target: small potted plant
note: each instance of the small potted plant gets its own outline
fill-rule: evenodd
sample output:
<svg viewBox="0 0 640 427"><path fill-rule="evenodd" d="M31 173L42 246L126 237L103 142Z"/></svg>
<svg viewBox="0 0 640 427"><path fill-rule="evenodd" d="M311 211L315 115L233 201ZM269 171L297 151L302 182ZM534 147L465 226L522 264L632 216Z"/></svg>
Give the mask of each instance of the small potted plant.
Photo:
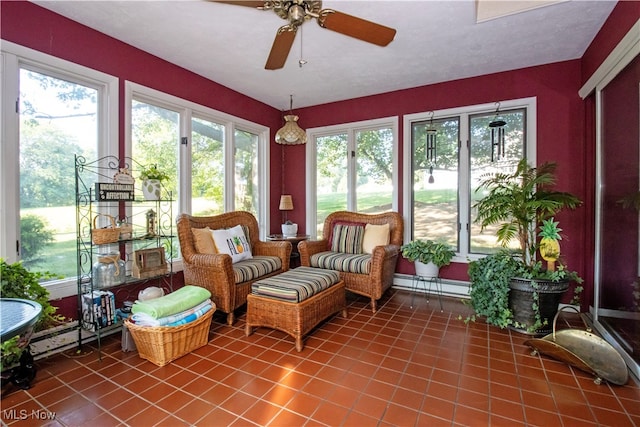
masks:
<svg viewBox="0 0 640 427"><path fill-rule="evenodd" d="M166 172L159 170L157 164L154 164L150 166L143 168L140 174L140 179L142 182L142 190L146 200L159 200L161 192L162 184L161 186L162 181L169 179L169 175Z"/></svg>
<svg viewBox="0 0 640 427"><path fill-rule="evenodd" d="M282 233L284 237L294 237L297 235L298 229L298 225L294 223L290 220L287 220L286 222L282 224Z"/></svg>
<svg viewBox="0 0 640 427"><path fill-rule="evenodd" d="M416 275L424 277L438 277L440 268L445 265L449 265L452 259L455 255L455 251L446 243L430 240L415 240L406 244L401 247L401 253L404 258L411 262L415 262Z"/></svg>

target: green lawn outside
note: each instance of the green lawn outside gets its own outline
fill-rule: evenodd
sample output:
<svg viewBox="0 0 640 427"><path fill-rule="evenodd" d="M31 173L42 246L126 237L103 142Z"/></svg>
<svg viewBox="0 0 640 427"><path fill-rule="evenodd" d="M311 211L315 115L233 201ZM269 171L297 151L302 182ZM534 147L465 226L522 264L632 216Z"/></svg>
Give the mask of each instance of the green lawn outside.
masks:
<svg viewBox="0 0 640 427"><path fill-rule="evenodd" d="M56 236L56 241L45 249L40 261L29 267L33 270L40 271L49 271L67 277L76 276L77 272L76 261L77 257L76 234L76 221L75 206L26 209L21 213L36 215L46 219L50 224L55 220L65 233ZM359 211L364 212L382 212L390 209L391 191L382 192L360 193L358 199ZM346 193L333 193L318 196L318 216L321 220L319 226L324 222L324 218L330 213L337 210L344 210L346 205ZM443 190L429 190L425 191L417 191L414 198L425 204L435 203L451 203L455 207L455 200L449 200L456 193ZM49 255L53 253L57 254L55 256ZM194 204L199 203L195 199Z"/></svg>

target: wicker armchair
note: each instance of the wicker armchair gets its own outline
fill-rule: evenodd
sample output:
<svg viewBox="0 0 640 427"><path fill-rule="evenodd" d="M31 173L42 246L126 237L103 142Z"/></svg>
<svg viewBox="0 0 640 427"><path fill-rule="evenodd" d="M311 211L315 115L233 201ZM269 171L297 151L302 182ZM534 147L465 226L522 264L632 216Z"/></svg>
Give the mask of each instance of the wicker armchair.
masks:
<svg viewBox="0 0 640 427"><path fill-rule="evenodd" d="M234 321L234 310L247 302L247 296L251 291L251 284L255 281L281 273L289 269L289 263L292 247L290 242L284 241L264 242L259 240L259 230L257 221L252 213L241 211L237 211L214 216L198 217L182 214L177 217L177 228L184 268L184 278L185 284L201 286L208 289L212 294L212 299L217 309L227 314L227 324L232 325ZM206 254L197 252L192 229L208 227L213 230L230 228L240 224L245 229L254 259L246 260L233 264L231 256L224 254ZM256 263L259 257L278 257L277 263L281 267L259 277L252 277L248 280L237 283L237 278L251 276L257 269L252 267L252 263Z"/></svg>
<svg viewBox="0 0 640 427"><path fill-rule="evenodd" d="M371 298L371 304L372 312L376 312L376 302L392 284L398 258L403 239L404 225L402 216L396 212L389 212L378 214L368 214L344 211L332 212L325 220L322 239L314 241L304 241L299 243L298 248L300 253L302 265L316 267L314 255L327 254L331 250L329 241L335 222L362 223L380 225L389 224L389 244L384 246L376 246L372 252L370 259L370 267L369 274L365 274L340 270L348 269L351 263L342 258L336 265L342 279L345 283L347 290Z"/></svg>

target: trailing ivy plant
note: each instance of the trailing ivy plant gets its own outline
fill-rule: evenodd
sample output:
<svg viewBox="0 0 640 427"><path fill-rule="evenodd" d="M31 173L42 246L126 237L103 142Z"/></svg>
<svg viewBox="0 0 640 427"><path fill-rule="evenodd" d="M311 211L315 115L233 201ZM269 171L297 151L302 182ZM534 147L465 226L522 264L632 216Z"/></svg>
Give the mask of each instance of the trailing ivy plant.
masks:
<svg viewBox="0 0 640 427"><path fill-rule="evenodd" d="M34 327L35 331L44 330L64 320L63 316L56 314L57 308L51 305L49 301L50 295L48 290L39 281L59 277L51 272L33 272L26 269L20 261L9 265L4 259L0 259L0 298L19 298L38 302L42 307L41 315ZM20 341L21 337L17 336L2 343L0 347L0 372L18 363L27 343Z"/></svg>
<svg viewBox="0 0 640 427"><path fill-rule="evenodd" d="M56 314L57 308L51 305L49 301L50 296L49 292L45 287L41 285L40 281L59 277L55 274L50 272L35 272L27 270L20 261L9 265L4 259L0 259L0 296L3 298L14 298L27 299L39 303L42 307L42 313L34 328L36 331L46 329L64 320L64 317Z"/></svg>
<svg viewBox="0 0 640 427"><path fill-rule="evenodd" d="M484 318L487 323L503 328L513 326L520 328L525 327L514 321L512 312L509 306L509 283L513 276L531 280L531 284L534 291L532 296L533 300L534 323L526 327L527 332L533 332L546 324L547 320L542 320L540 316L538 286L536 280L548 280L556 283L566 280L571 280L580 284L584 281L574 272L569 270L562 264L554 271L544 270L541 261L536 262L531 268L526 267L511 251L505 249L478 260L470 262L468 272L470 279L470 298L469 303L476 312L466 318L465 322L474 321L479 317ZM580 304L580 294L583 290L582 286L576 286L571 304Z"/></svg>
<svg viewBox="0 0 640 427"><path fill-rule="evenodd" d="M470 263L468 271L470 279L470 304L475 312L464 321L475 321L477 316L485 318L487 323L503 328L513 324L513 316L508 304L509 282L519 269L521 264L517 262L509 250L502 250Z"/></svg>

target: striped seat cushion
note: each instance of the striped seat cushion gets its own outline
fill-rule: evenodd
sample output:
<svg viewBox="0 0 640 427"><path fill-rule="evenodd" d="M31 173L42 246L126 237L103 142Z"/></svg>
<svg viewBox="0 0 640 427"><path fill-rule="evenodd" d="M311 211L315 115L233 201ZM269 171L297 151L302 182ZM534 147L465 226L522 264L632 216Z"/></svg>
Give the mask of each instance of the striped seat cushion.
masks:
<svg viewBox="0 0 640 427"><path fill-rule="evenodd" d="M369 274L371 269L371 254L350 254L339 252L326 251L315 254L310 257L310 266L319 268L359 274Z"/></svg>
<svg viewBox="0 0 640 427"><path fill-rule="evenodd" d="M303 266L272 277L257 281L252 284L252 294L258 295L291 302L300 302L328 288L334 284L339 282L339 274L334 271L308 267Z"/></svg>
<svg viewBox="0 0 640 427"><path fill-rule="evenodd" d="M257 279L267 274L269 274L282 268L282 263L280 258L275 256L254 256L253 258L236 262L233 267L235 283L241 283Z"/></svg>

